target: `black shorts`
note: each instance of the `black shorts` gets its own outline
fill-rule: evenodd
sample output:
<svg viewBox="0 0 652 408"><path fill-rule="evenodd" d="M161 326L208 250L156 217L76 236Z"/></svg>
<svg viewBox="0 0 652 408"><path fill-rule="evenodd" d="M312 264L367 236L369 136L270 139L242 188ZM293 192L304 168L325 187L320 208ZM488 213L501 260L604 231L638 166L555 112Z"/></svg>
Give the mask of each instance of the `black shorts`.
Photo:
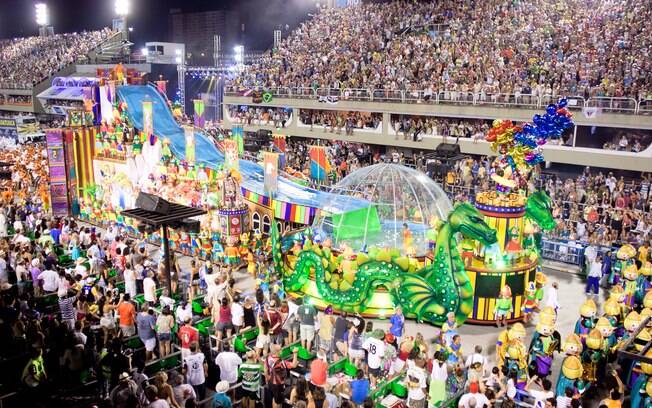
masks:
<svg viewBox="0 0 652 408"><path fill-rule="evenodd" d="M241 397L243 398L247 398L254 401L258 401L261 399L260 398L257 392L253 391L245 390L241 390Z"/></svg>
<svg viewBox="0 0 652 408"><path fill-rule="evenodd" d="M374 376L375 377L379 377L381 373L381 369L380 367L378 368L369 368L368 370L369 374Z"/></svg>
<svg viewBox="0 0 652 408"><path fill-rule="evenodd" d="M268 387L273 399L276 404L283 404L285 397L284 393L285 385L286 384L268 384Z"/></svg>

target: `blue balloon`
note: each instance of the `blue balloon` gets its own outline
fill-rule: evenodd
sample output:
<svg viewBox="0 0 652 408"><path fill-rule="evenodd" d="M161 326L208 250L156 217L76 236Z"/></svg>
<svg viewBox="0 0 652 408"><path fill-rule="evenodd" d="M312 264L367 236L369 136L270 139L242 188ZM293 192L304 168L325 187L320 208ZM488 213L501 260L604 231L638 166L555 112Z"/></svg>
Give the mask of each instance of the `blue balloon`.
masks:
<svg viewBox="0 0 652 408"><path fill-rule="evenodd" d="M553 115L556 113L557 109L556 105L552 104L549 104L546 109L547 114L549 115Z"/></svg>
<svg viewBox="0 0 652 408"><path fill-rule="evenodd" d="M565 108L568 104L568 100L565 98L563 98L559 100L558 105L559 108Z"/></svg>
<svg viewBox="0 0 652 408"><path fill-rule="evenodd" d="M533 117L533 122L538 125L539 124L540 124L542 120L542 116L539 114L535 114Z"/></svg>

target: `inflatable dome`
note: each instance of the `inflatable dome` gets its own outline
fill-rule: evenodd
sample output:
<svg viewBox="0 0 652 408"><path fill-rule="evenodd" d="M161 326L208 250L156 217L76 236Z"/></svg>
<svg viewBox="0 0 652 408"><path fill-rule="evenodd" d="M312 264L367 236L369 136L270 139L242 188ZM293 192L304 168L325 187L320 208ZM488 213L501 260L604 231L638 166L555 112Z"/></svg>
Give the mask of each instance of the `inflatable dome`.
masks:
<svg viewBox="0 0 652 408"><path fill-rule="evenodd" d="M445 220L452 207L450 200L439 185L422 172L401 165L383 163L362 168L351 173L332 188L331 192L350 198L357 205L343 206L347 211L329 212L327 208L322 211L312 227L316 239L323 241L330 240L333 248L341 250L365 251L372 247L385 248L396 248L420 257L428 252L429 237L432 233L430 225L438 220Z"/></svg>

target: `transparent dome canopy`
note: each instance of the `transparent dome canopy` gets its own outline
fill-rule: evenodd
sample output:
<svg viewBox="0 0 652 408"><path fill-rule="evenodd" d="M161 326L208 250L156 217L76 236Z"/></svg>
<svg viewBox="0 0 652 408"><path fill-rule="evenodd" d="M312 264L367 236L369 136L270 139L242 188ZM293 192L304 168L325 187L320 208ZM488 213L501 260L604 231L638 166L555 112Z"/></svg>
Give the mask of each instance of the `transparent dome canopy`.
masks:
<svg viewBox="0 0 652 408"><path fill-rule="evenodd" d="M335 211L322 210L312 227L314 234L323 242L330 238L333 248L341 250L347 246L355 252L367 249L375 246L379 248L399 248L401 252L412 251L418 256L425 255L428 249L428 238L429 222L435 218L445 220L452 207L450 200L439 185L422 172L401 165L383 163L362 168L350 174L333 187L331 191L353 201L366 202L366 205L337 206L347 211Z"/></svg>

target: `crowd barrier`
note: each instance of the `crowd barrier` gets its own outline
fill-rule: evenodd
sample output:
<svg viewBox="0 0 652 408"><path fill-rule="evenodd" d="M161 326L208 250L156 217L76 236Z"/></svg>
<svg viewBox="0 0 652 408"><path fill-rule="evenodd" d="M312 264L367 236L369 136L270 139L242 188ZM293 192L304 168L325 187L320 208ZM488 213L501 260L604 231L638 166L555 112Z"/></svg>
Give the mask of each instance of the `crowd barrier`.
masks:
<svg viewBox="0 0 652 408"><path fill-rule="evenodd" d="M343 100L377 102L443 104L474 105L489 105L533 109L544 108L549 104L557 101L559 97L554 95L544 95L524 94L519 92L511 93L499 93L484 91L477 92L450 90L441 91L425 90L410 90L335 88L283 87L262 88L264 87L244 88L236 86L226 86L224 92L225 96L243 96L250 90L271 92L274 97L284 98L315 99L322 97L336 97ZM568 101L568 109L572 110L591 109L595 108L604 112L632 114L652 114L652 99L637 99L626 97L608 97L598 96L586 98L578 95L565 96Z"/></svg>

